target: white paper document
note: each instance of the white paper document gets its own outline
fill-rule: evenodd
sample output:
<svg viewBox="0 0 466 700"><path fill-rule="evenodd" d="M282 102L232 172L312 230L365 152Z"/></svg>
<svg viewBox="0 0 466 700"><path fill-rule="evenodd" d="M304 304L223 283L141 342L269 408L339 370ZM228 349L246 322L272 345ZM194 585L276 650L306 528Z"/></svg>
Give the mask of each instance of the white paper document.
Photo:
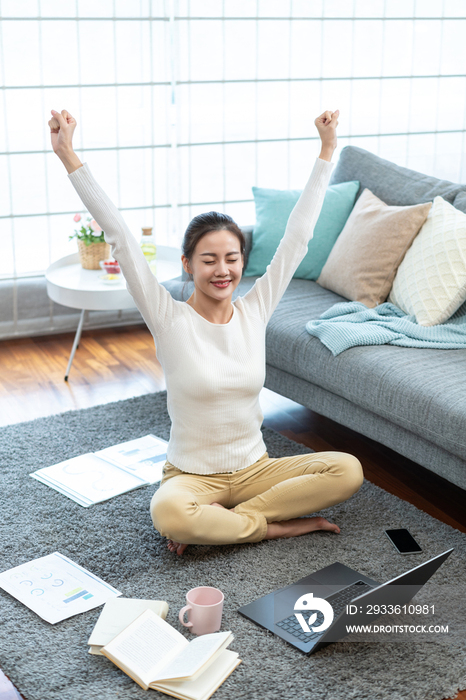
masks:
<svg viewBox="0 0 466 700"><path fill-rule="evenodd" d="M56 552L0 573L0 587L32 610L43 619L52 624L102 605L111 598L119 596L120 592L62 554Z"/></svg>
<svg viewBox="0 0 466 700"><path fill-rule="evenodd" d="M166 460L167 446L167 442L152 435L147 436L133 440L98 451L93 454L109 462L142 479L151 484L155 483L161 479L163 466Z"/></svg>
<svg viewBox="0 0 466 700"><path fill-rule="evenodd" d="M153 435L149 435L123 443L92 453L81 455L33 472L30 476L58 491L85 507L101 502L144 485L155 483L161 479L163 467L166 460L167 442Z"/></svg>

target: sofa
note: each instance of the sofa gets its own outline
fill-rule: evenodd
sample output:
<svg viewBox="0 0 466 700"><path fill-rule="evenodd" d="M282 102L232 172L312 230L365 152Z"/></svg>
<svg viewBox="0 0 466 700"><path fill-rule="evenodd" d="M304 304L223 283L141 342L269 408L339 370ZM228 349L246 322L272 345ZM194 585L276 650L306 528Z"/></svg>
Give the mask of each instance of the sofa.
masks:
<svg viewBox="0 0 466 700"><path fill-rule="evenodd" d="M306 325L336 303L348 300L310 280L293 278L269 323L266 338L266 387L386 446L466 490L466 350L427 349L384 345L351 347L335 357L318 339L307 332ZM348 146L343 149L332 174L330 185L355 180L360 182L358 197L366 187L388 205L409 205L432 201L438 195L466 214L466 185L457 185L398 166L360 148ZM192 284L182 276L164 283L175 299L186 300L192 291ZM243 277L234 295L242 295L252 286L258 277ZM247 242L246 255L251 251L253 226L243 227Z"/></svg>

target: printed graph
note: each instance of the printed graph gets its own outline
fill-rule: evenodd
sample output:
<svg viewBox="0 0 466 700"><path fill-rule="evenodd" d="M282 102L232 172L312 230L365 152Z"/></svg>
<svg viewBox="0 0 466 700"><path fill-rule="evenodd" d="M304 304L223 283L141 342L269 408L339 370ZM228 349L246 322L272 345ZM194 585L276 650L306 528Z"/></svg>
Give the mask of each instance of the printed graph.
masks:
<svg viewBox="0 0 466 700"><path fill-rule="evenodd" d="M62 601L65 603L69 603L81 597L85 600L87 600L93 597L93 594L82 588L77 588L65 594L66 598Z"/></svg>
<svg viewBox="0 0 466 700"><path fill-rule="evenodd" d="M119 591L65 556L57 552L0 573L0 587L16 598L51 624L102 605L110 598L120 595Z"/></svg>

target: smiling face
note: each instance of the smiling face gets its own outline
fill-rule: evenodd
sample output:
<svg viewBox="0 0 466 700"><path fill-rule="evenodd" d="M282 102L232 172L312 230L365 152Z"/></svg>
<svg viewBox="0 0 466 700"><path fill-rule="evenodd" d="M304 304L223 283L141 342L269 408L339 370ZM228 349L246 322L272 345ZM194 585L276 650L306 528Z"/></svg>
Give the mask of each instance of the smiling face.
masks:
<svg viewBox="0 0 466 700"><path fill-rule="evenodd" d="M240 241L236 235L225 229L208 232L199 240L189 261L183 254L182 258L183 266L186 272L192 273L196 291L213 299L220 301L230 298L234 290L241 280L243 264Z"/></svg>

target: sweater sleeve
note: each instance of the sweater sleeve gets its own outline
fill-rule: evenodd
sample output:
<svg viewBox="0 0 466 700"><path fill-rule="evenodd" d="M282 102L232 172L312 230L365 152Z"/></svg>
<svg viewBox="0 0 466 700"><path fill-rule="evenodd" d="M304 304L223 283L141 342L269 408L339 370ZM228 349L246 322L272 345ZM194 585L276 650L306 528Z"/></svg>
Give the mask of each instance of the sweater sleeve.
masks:
<svg viewBox="0 0 466 700"><path fill-rule="evenodd" d="M154 336L161 334L167 326L173 315L175 302L169 292L162 286L158 282L151 270L138 243L132 234L119 211L95 180L86 163L68 176L83 203L104 232L105 241L110 244L112 255L118 262L125 278L127 289L133 298L149 329Z"/></svg>
<svg viewBox="0 0 466 700"><path fill-rule="evenodd" d="M309 179L300 197L289 217L284 235L265 273L257 280L252 288L244 295L243 300L245 307L249 312L259 316L266 324L279 302L301 261L304 257L316 223L320 213L333 166L333 163L318 158L315 164Z"/></svg>

